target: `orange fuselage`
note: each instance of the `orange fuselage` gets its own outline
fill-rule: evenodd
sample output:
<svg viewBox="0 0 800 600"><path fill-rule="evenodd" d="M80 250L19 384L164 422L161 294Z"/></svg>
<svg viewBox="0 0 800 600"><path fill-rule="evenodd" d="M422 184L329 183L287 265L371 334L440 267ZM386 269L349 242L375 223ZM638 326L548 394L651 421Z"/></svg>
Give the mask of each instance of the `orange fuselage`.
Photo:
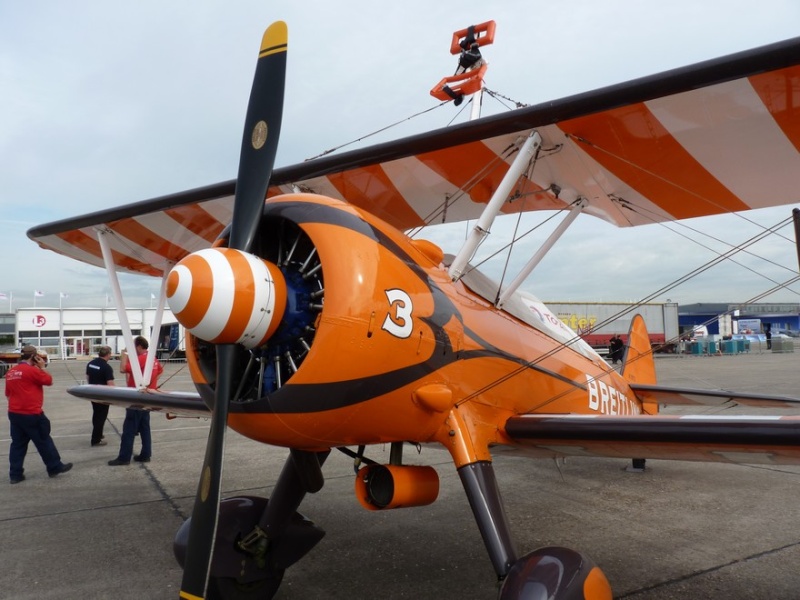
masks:
<svg viewBox="0 0 800 600"><path fill-rule="evenodd" d="M314 243L321 261L325 284L324 305L315 324L316 335L304 363L281 388L253 402L232 405L228 426L254 440L288 447L312 449L402 441L439 442L450 450L458 465L488 459L490 445L510 443L503 430L508 417L528 413L636 414L643 410L625 381L598 356L587 357L492 305L460 282L453 282L442 264L441 251L431 243L414 241L381 220L341 201L305 193L274 197L267 201L267 214L274 209L298 224ZM196 383L205 383L197 368L193 371Z"/></svg>

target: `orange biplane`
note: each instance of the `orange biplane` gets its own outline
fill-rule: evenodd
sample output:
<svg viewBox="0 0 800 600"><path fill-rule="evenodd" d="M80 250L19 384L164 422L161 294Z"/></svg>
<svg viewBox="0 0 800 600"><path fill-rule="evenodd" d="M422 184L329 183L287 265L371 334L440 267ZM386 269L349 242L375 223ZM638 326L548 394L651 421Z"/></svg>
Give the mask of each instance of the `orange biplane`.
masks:
<svg viewBox="0 0 800 600"><path fill-rule="evenodd" d="M288 28L279 21L264 33L245 124L238 178L227 182L36 227L27 234L42 247L109 269L114 295L120 296L117 271L162 277L162 297L191 335L186 352L197 394L83 385L69 390L78 397L181 414L211 416L211 427L193 513L176 535L176 554L184 569L181 598L272 598L286 570L322 538L323 530L296 511L306 495L322 489L324 461L334 448L361 460L354 491L364 508L378 510L426 505L438 497L438 477L434 468L403 463L403 444L438 444L450 453L501 586L501 599L529 598L531 588L550 599L612 598L603 572L581 552L555 546L518 556L492 465L492 447L511 446L540 457L579 455L737 462L800 463L800 420L791 418L656 416L661 405L736 402L758 407L798 407L797 398L658 387L644 320L633 317L622 370L615 370L533 296L516 289L540 256L536 255L513 283L501 289L468 262L497 215L537 210L564 210L564 228L581 212L624 227L770 206L800 200L800 38L618 85L395 141L272 170L281 125ZM227 426L254 440L290 449L271 498L220 498L223 445ZM472 235L454 257L417 234L424 225L478 219ZM391 444L390 464L376 464L367 457L372 445ZM147 381L148 364L136 381Z"/></svg>

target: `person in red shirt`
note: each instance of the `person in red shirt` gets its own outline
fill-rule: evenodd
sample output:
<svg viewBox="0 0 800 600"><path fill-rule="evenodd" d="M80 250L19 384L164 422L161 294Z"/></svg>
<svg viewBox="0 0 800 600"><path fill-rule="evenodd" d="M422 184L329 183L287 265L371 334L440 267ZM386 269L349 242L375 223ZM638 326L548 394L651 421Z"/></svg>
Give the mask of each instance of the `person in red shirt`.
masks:
<svg viewBox="0 0 800 600"><path fill-rule="evenodd" d="M152 454L152 444L150 426L150 412L146 410L127 408L122 433L118 457L108 462L109 466L116 466L129 465L132 457L134 441L137 434L141 437L141 452L132 458L137 462L150 462ZM142 336L137 336L134 341L138 361L143 375L149 346L147 339ZM136 387L128 354L123 350L120 356L120 373L126 373L127 387ZM158 387L158 378L164 369L157 358L154 362L148 387L154 389Z"/></svg>
<svg viewBox="0 0 800 600"><path fill-rule="evenodd" d="M8 400L8 416L10 423L11 444L9 455L10 469L9 473L10 483L15 484L25 480L23 463L27 452L29 441L33 442L39 453L50 477L54 477L71 469L73 463L63 463L51 435L51 424L43 411L44 392L42 387L52 385L52 376L44 370L46 363L34 346L23 346L19 362L5 374L5 394Z"/></svg>

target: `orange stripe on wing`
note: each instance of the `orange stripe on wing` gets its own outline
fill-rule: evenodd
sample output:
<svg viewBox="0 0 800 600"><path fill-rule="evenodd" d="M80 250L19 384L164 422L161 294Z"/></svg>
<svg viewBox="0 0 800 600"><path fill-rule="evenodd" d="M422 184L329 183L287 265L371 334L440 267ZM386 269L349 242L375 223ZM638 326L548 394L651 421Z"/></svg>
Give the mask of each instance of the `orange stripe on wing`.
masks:
<svg viewBox="0 0 800 600"><path fill-rule="evenodd" d="M140 246L145 248L163 257L176 262L182 258L187 254L187 250L168 241L156 234L150 229L133 219L128 218L116 221L108 225L112 230Z"/></svg>
<svg viewBox="0 0 800 600"><path fill-rule="evenodd" d="M583 150L602 166L635 190L677 219L744 210L750 208L725 187L685 150L661 124L644 104L640 103L566 121L558 125L564 132L574 137Z"/></svg>
<svg viewBox="0 0 800 600"><path fill-rule="evenodd" d="M195 204L168 209L164 211L168 216L196 235L210 242L214 241L224 226L215 218L206 211L200 206Z"/></svg>
<svg viewBox="0 0 800 600"><path fill-rule="evenodd" d="M234 341L240 338L244 332L254 309L255 299L255 283L250 265L246 258L240 253L236 251L225 251L224 255L231 267L236 287L231 312L228 320L218 338L230 341Z"/></svg>
<svg viewBox="0 0 800 600"><path fill-rule="evenodd" d="M417 155L417 159L451 183L469 193L472 200L477 203L487 203L508 169L508 165L503 161L489 148L481 142L472 142L452 148ZM493 166L477 180L473 180L477 174L481 173L494 162Z"/></svg>
<svg viewBox="0 0 800 600"><path fill-rule="evenodd" d="M367 167L352 169L342 173L333 174L328 176L330 182L348 202L365 209L380 218L390 221L401 229L422 225L422 221L415 211L411 208L383 170L378 164Z"/></svg>
<svg viewBox="0 0 800 600"><path fill-rule="evenodd" d="M71 231L57 234L57 237L76 248L97 257L102 258L102 253L99 243L96 238L90 236L79 230ZM161 276L161 271L147 264L112 249L112 257L116 266L139 273L155 276Z"/></svg>
<svg viewBox="0 0 800 600"><path fill-rule="evenodd" d="M797 150L800 152L800 65L749 77L750 83L765 105L778 125Z"/></svg>
<svg viewBox="0 0 800 600"><path fill-rule="evenodd" d="M192 274L192 292L185 308L177 315L186 329L194 329L205 316L211 303L213 291L213 273L209 264L204 258L194 255L190 255L181 262Z"/></svg>

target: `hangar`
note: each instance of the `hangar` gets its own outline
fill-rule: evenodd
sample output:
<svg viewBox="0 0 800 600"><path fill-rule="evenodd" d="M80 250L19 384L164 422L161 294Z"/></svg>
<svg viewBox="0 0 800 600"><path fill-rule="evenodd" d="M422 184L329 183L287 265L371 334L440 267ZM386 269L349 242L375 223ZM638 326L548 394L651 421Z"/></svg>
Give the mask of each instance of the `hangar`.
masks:
<svg viewBox="0 0 800 600"><path fill-rule="evenodd" d="M98 347L106 345L112 347L112 353L116 354L125 347L122 325L116 308L34 308L18 308L14 313L0 315L4 329L0 333L6 339L10 339L9 346L35 345L55 359L95 356ZM163 309L162 325L155 340L152 331L157 308L127 308L125 312L133 335L144 335L160 353L176 350L183 340L174 334L178 331L177 320L168 308Z"/></svg>
<svg viewBox="0 0 800 600"><path fill-rule="evenodd" d="M736 324L735 333L748 329L756 333L764 332L768 328L775 334L784 334L793 337L800 335L800 303L762 303L740 304L708 303L695 303L697 304L680 305L678 312L679 324L682 330L690 330L697 326L706 326L710 335L717 335L726 334L720 327L721 317L730 316L732 322Z"/></svg>

